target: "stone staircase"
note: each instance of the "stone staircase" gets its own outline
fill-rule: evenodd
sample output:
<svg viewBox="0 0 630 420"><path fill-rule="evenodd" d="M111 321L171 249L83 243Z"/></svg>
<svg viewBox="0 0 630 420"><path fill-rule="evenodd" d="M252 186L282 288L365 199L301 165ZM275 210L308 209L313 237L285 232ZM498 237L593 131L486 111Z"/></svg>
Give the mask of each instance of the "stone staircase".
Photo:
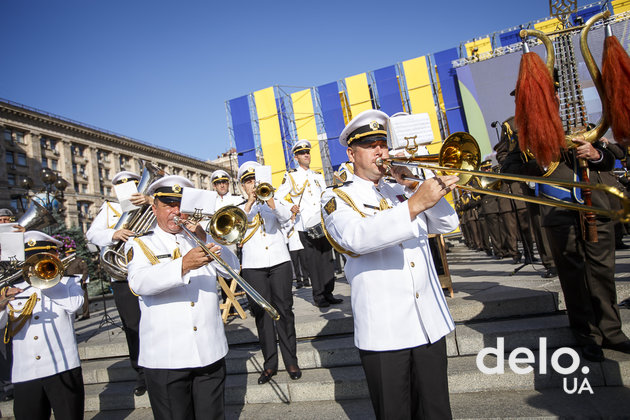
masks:
<svg viewBox="0 0 630 420"><path fill-rule="evenodd" d="M541 279L537 267L527 266L514 276L507 276L515 267L506 261L496 261L456 245L448 256L456 297L447 299L456 323L456 330L447 337L447 345L452 410L455 418L539 417L548 418L581 416L630 418L630 355L605 350L606 362L592 363L581 359L576 373L563 376L553 371L549 361L556 348L576 345L563 312L564 304L557 279ZM374 418L357 350L353 343L349 285L341 277L337 282L335 294L344 298L343 304L323 309L313 307L310 288L298 290L294 293L299 364L303 370L303 378L293 382L282 369L267 385L257 385L257 379L262 368L262 354L258 348L255 325L251 316L244 320L231 318L225 328L231 348L227 357L226 402L227 418L274 419L278 418L323 419L343 418L360 419ZM152 419L148 396L135 397L132 392L135 376L126 357L126 344L121 330L111 325L99 326L103 311L100 301L91 318L76 324L86 392L86 419ZM617 288L620 300L630 297L630 251L622 251L617 258ZM496 347L499 338L503 338L505 355L502 362L491 356L485 356L484 362L487 367L503 366L504 374L486 375L477 368L477 354L485 347ZM509 353L517 347L526 347L533 352L535 359L532 372L517 375L509 366ZM563 378L572 388L574 377L580 384L586 378L594 393L568 394L563 389ZM547 359L541 363L539 345L541 336L547 339ZM630 335L630 309L622 308L625 334ZM3 418L12 416L12 403L1 403L0 408ZM107 302L108 310L114 321L118 321L112 302ZM565 356L559 360L563 367L570 366L570 360Z"/></svg>

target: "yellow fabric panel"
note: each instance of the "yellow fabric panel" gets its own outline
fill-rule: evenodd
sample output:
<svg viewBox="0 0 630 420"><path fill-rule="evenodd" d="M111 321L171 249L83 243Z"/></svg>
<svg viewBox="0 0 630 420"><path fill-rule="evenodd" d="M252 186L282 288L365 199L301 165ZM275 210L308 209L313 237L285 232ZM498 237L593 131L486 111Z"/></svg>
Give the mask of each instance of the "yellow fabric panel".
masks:
<svg viewBox="0 0 630 420"><path fill-rule="evenodd" d="M613 10L614 14L619 14L630 10L630 0L613 0L611 3Z"/></svg>
<svg viewBox="0 0 630 420"><path fill-rule="evenodd" d="M430 120L435 142L439 142L441 138L435 103L434 101L427 63L425 55L417 58L409 60L403 62L403 67L406 84L409 96L410 107L413 114L422 113L428 113Z"/></svg>
<svg viewBox="0 0 630 420"><path fill-rule="evenodd" d="M264 164L272 167L272 182L275 187L279 186L282 181L286 167L279 122L273 86L265 89L254 92L254 98L259 122L259 126L261 145L263 153Z"/></svg>
<svg viewBox="0 0 630 420"><path fill-rule="evenodd" d="M560 28L561 28L561 22L556 18L552 18L552 19L534 24L534 28L541 31L545 33L550 33L555 31Z"/></svg>
<svg viewBox="0 0 630 420"><path fill-rule="evenodd" d="M353 117L366 110L372 109L372 106L366 73L362 73L357 75L346 78L345 81L348 95L348 99L352 116Z"/></svg>
<svg viewBox="0 0 630 420"><path fill-rule="evenodd" d="M345 125L347 125L352 118L352 114L349 106L346 94L344 91L340 91L342 92L339 92L340 101L343 112L344 120Z"/></svg>
<svg viewBox="0 0 630 420"><path fill-rule="evenodd" d="M466 51L468 58L472 56L473 50L476 46L478 48L477 55L486 52L491 52L492 50L491 39L488 37L482 39L473 41L465 44Z"/></svg>
<svg viewBox="0 0 630 420"><path fill-rule="evenodd" d="M305 139L309 141L312 147L311 152L311 170L323 170L321 151L319 145L311 91L309 88L301 91L291 94L291 98L293 106L293 110L298 139Z"/></svg>

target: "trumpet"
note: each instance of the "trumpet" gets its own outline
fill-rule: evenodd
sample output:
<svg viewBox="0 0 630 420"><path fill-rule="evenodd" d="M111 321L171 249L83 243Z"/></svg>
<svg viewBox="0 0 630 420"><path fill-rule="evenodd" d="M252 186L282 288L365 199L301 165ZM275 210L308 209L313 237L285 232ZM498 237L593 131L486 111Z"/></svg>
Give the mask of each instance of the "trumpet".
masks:
<svg viewBox="0 0 630 420"><path fill-rule="evenodd" d="M247 218L244 212L236 206L228 206L218 211L212 218L208 228L209 234L219 243L226 245L237 242L241 240L247 228ZM191 231L185 225L185 221L179 217L174 217L174 222L182 228L183 232L199 246L207 255L211 256L248 295L271 316L273 320L277 320L281 317L273 306L268 302L221 258L213 252Z"/></svg>
<svg viewBox="0 0 630 420"><path fill-rule="evenodd" d="M0 280L0 288L11 285L24 278L27 283L31 286L40 289L45 289L53 287L60 282L64 272L68 266L76 257L76 253L71 254L60 260L56 255L49 253L38 253L27 258L24 262L16 264L13 271L4 276Z"/></svg>
<svg viewBox="0 0 630 420"><path fill-rule="evenodd" d="M619 220L624 223L630 222L630 199L619 189L608 185L558 180L554 179L520 175L513 175L479 171L480 152L476 140L468 133L457 132L449 136L444 142L439 154L405 158L378 158L375 163L379 166L395 166L430 169L445 173L458 175L460 179L455 187L471 192L524 201L537 204L564 208L570 210L590 212L599 215ZM588 188L601 191L619 198L622 203L623 208L618 210L599 208L581 204L505 193L491 189L477 188L466 185L474 177L487 178L508 181L527 182L572 188ZM424 179L406 176L405 179L417 181L424 181Z"/></svg>
<svg viewBox="0 0 630 420"><path fill-rule="evenodd" d="M275 190L271 184L264 182L260 182L256 187L254 193L257 199L262 202L265 202L274 197Z"/></svg>

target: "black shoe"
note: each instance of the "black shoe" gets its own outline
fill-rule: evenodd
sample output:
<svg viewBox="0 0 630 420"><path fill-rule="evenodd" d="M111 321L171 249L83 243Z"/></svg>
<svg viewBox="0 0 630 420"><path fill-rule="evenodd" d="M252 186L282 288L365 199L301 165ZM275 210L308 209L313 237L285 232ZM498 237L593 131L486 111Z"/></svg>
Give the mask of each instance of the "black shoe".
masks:
<svg viewBox="0 0 630 420"><path fill-rule="evenodd" d="M5 402L10 401L14 399L13 391L9 391L11 392L6 392L0 397L0 401Z"/></svg>
<svg viewBox="0 0 630 420"><path fill-rule="evenodd" d="M548 269L545 273L540 276L543 278L553 278L558 276L557 270L555 269Z"/></svg>
<svg viewBox="0 0 630 420"><path fill-rule="evenodd" d="M299 367L295 366L289 366L287 369L288 372L291 379L293 380L297 380L301 378L302 377L302 373Z"/></svg>
<svg viewBox="0 0 630 420"><path fill-rule="evenodd" d="M315 304L315 306L322 308L331 306L330 305L330 303L326 300L321 300L323 301L313 303Z"/></svg>
<svg viewBox="0 0 630 420"><path fill-rule="evenodd" d="M277 371L268 370L264 370L258 379L258 384L262 385L270 381L273 376L276 375Z"/></svg>
<svg viewBox="0 0 630 420"><path fill-rule="evenodd" d="M304 287L308 287L311 286L310 280L308 278L303 281Z"/></svg>
<svg viewBox="0 0 630 420"><path fill-rule="evenodd" d="M603 362L605 359L602 349L600 346L593 344L589 344L582 347L582 351L584 358L592 362Z"/></svg>
<svg viewBox="0 0 630 420"><path fill-rule="evenodd" d="M303 282L301 281L297 281L296 284L296 289L299 289L303 287Z"/></svg>
<svg viewBox="0 0 630 420"><path fill-rule="evenodd" d="M630 340L627 340L622 342L613 344L609 343L604 343L602 347L614 350L625 353L630 354Z"/></svg>
<svg viewBox="0 0 630 420"><path fill-rule="evenodd" d="M333 304L339 304L343 302L343 299L337 298L333 297L335 296L329 295L331 296L325 296L325 299L328 303Z"/></svg>
<svg viewBox="0 0 630 420"><path fill-rule="evenodd" d="M139 397L145 394L146 392L146 385L143 383L139 384L136 384L135 388L134 389L134 395Z"/></svg>
<svg viewBox="0 0 630 420"><path fill-rule="evenodd" d="M517 257L513 257L512 260L512 264L519 264L521 261L521 257L519 256Z"/></svg>

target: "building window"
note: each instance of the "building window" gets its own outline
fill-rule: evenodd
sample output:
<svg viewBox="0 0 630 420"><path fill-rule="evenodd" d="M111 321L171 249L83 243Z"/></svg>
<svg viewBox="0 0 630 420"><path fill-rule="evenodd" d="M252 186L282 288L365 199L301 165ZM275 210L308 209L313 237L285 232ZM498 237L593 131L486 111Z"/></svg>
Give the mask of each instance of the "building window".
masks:
<svg viewBox="0 0 630 420"><path fill-rule="evenodd" d="M51 169L55 171L57 171L58 167L58 161L53 159L51 159Z"/></svg>
<svg viewBox="0 0 630 420"><path fill-rule="evenodd" d="M74 189L76 193L79 193L79 185L75 180L74 185Z"/></svg>
<svg viewBox="0 0 630 420"><path fill-rule="evenodd" d="M14 154L11 152L7 152L6 155L6 163L9 165L13 165L14 163Z"/></svg>
<svg viewBox="0 0 630 420"><path fill-rule="evenodd" d="M48 159L46 157L42 157L42 168L48 168Z"/></svg>
<svg viewBox="0 0 630 420"><path fill-rule="evenodd" d="M21 144L25 144L26 142L25 143L24 133L19 131L15 131L15 133L16 141Z"/></svg>
<svg viewBox="0 0 630 420"><path fill-rule="evenodd" d="M105 191L107 196L111 196L112 194L112 188L110 187L105 187Z"/></svg>
<svg viewBox="0 0 630 420"><path fill-rule="evenodd" d="M19 199L11 199L11 206L14 211L18 211L19 207L20 209L20 204L18 200Z"/></svg>
<svg viewBox="0 0 630 420"><path fill-rule="evenodd" d="M20 166L26 166L26 154L24 153L17 153L17 164Z"/></svg>
<svg viewBox="0 0 630 420"><path fill-rule="evenodd" d="M81 192L83 193L87 193L88 190L87 185L88 184L81 184Z"/></svg>
<svg viewBox="0 0 630 420"><path fill-rule="evenodd" d="M5 128L4 131L4 137L5 141L12 141L12 131L9 129Z"/></svg>
<svg viewBox="0 0 630 420"><path fill-rule="evenodd" d="M11 186L15 186L16 184L16 175L12 173L8 173L7 177L8 185Z"/></svg>
<svg viewBox="0 0 630 420"><path fill-rule="evenodd" d="M105 189L103 185L101 183L100 188L100 193L103 197L105 194Z"/></svg>
<svg viewBox="0 0 630 420"><path fill-rule="evenodd" d="M73 175L76 175L77 173L77 165L73 163L72 166L72 171Z"/></svg>

